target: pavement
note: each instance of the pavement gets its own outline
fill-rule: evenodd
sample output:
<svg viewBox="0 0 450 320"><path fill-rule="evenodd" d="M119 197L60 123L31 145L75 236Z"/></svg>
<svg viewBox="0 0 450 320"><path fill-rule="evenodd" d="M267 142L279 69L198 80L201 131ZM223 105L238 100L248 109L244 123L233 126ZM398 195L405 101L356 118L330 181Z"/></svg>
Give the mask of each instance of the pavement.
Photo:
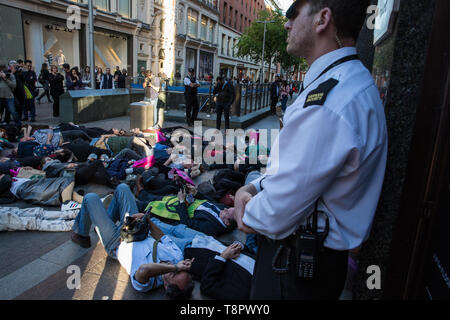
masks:
<svg viewBox="0 0 450 320"><path fill-rule="evenodd" d="M0 289L0 300L154 300L167 300L162 288L146 293L136 292L131 286L128 275L118 262L108 257L93 228L90 235L92 244L91 248L84 249L73 243L70 239L70 232L46 232L28 231L0 232ZM36 104L37 115L36 124L55 125L59 124L59 119L52 117L51 104ZM130 130L129 116L83 124L87 126L94 126L109 129L114 127ZM279 122L277 116L269 116L250 126L255 129L279 129ZM237 230L231 234L218 238L225 243L232 243L235 239L245 242L245 235ZM95 192L102 196L112 190L102 186L90 185L82 188L87 192ZM191 300L210 300L207 296L201 294L198 281L196 283ZM194 181L198 183L212 178L214 172L206 172ZM72 287L74 277L78 271L81 281L78 289ZM24 208L32 206L23 202L18 202L7 206ZM351 291L345 290L341 299L351 299ZM177 122L166 122L165 127L185 125Z"/></svg>

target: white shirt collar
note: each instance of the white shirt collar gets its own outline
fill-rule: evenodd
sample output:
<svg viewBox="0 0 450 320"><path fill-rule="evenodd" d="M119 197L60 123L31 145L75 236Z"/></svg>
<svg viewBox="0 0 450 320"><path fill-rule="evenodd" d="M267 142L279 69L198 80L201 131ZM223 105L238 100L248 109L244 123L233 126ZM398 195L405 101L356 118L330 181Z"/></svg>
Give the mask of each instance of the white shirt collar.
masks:
<svg viewBox="0 0 450 320"><path fill-rule="evenodd" d="M351 55L357 54L356 47L345 47L344 48L338 49L328 53L321 56L313 62L305 76L304 83L304 88L308 87L320 74L324 70L330 65L342 58Z"/></svg>

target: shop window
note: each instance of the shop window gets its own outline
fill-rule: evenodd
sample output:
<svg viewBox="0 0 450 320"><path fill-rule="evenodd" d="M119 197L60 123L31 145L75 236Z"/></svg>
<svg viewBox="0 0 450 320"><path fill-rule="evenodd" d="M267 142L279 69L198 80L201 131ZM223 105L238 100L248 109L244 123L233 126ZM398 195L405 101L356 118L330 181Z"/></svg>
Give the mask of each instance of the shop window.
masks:
<svg viewBox="0 0 450 320"><path fill-rule="evenodd" d="M197 28L198 16L198 12L195 11L189 8L188 11L188 35L195 38L197 37Z"/></svg>
<svg viewBox="0 0 450 320"><path fill-rule="evenodd" d="M106 67L115 68L115 66L119 66L121 70L128 67L128 42L129 40L125 37L96 31L94 39L95 43L95 60L97 65L103 68L104 71Z"/></svg>

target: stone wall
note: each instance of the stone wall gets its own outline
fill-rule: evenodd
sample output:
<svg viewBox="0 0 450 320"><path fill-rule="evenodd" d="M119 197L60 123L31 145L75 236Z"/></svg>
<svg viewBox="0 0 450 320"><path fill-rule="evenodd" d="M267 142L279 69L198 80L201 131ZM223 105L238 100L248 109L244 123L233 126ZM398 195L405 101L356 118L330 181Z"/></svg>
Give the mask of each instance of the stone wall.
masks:
<svg viewBox="0 0 450 320"><path fill-rule="evenodd" d="M375 64L387 66L390 76L385 109L388 128L389 141L388 160L383 188L369 239L363 246L359 256L359 269L353 289L354 299L381 299L384 295L383 289L387 286L386 281L386 275L389 269L389 260L393 234L401 204L409 157L409 153L413 136L420 91L423 77L435 5L435 1L410 0L408 1L401 1L400 10L393 35L376 49L374 58ZM378 265L381 270L381 290L369 290L365 284L369 276L366 271L369 265Z"/></svg>

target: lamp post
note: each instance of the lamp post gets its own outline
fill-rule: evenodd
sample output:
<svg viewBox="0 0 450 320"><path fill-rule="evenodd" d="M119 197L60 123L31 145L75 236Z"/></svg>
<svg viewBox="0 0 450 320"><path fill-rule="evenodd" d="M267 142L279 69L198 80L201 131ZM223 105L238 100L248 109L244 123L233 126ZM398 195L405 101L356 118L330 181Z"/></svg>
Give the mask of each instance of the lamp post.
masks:
<svg viewBox="0 0 450 320"><path fill-rule="evenodd" d="M266 31L266 27L267 23L273 23L276 21L270 21L264 20L266 21L254 21L257 23L263 23L264 25L264 33L263 40L262 57L262 68L260 76L260 83L263 84L264 82L263 78L264 74L264 61L265 47Z"/></svg>
<svg viewBox="0 0 450 320"><path fill-rule="evenodd" d="M94 52L94 35L93 14L93 0L89 0L89 52L90 60L91 68L90 66L91 83L91 87L92 89L96 89L95 69Z"/></svg>

